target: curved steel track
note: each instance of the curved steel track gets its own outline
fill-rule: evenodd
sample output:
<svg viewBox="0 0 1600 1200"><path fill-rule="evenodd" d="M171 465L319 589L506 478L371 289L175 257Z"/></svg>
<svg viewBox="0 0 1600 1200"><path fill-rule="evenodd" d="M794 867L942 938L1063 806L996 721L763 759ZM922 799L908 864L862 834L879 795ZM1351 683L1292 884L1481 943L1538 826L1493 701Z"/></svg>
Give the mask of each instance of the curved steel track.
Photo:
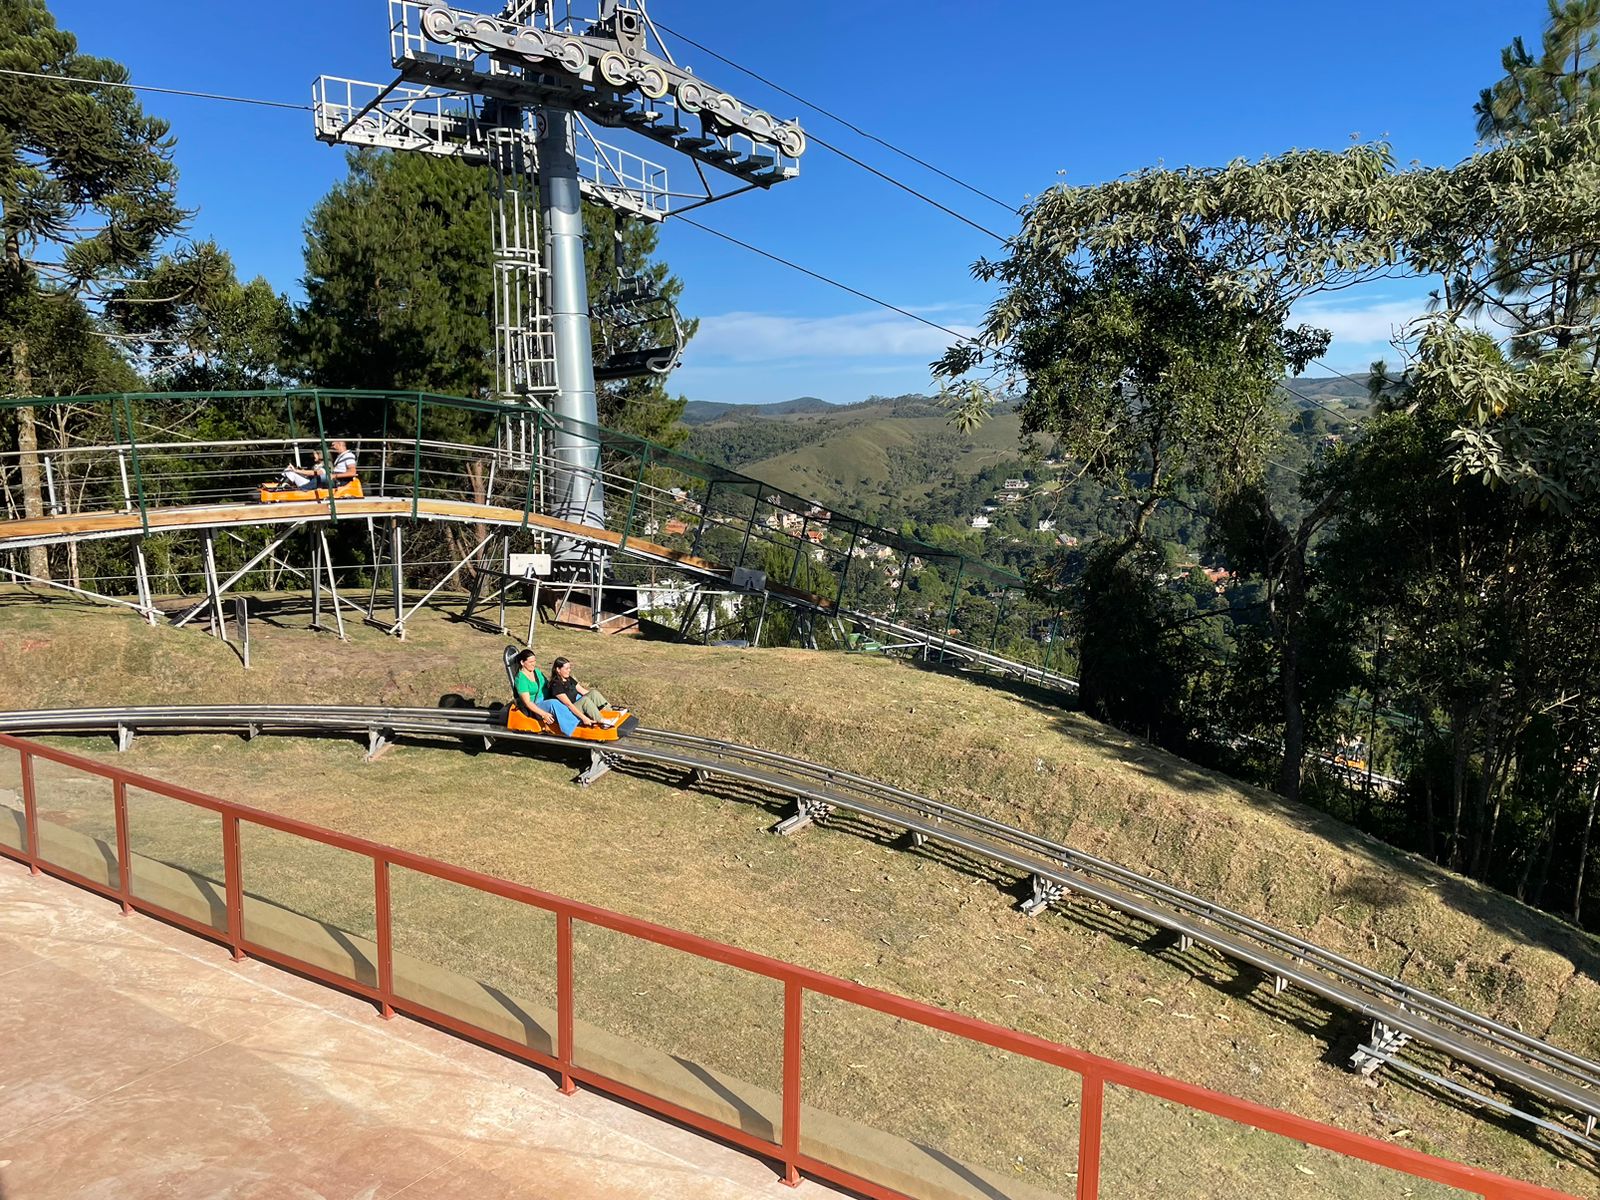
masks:
<svg viewBox="0 0 1600 1200"><path fill-rule="evenodd" d="M1077 893L1178 937L1181 946L1198 945L1262 972L1278 991L1293 986L1375 1024L1373 1042L1362 1048L1370 1065L1387 1064L1600 1151L1592 1135L1600 1115L1600 1064L1388 976L1307 940L1122 866L957 807L855 774L760 748L668 730L643 728L616 742L594 743L504 729L490 709L266 705L142 707L0 712L0 733L111 733L124 748L138 731L238 730L251 737L258 733L365 735L371 747L395 737L499 742L588 753L599 770L631 761L683 769L793 798L797 811L777 827L784 832L842 811L909 834L917 845L930 841L1019 874L1033 885L1032 912ZM1547 1117L1471 1091L1409 1059L1406 1049L1424 1046L1545 1102L1557 1113Z"/></svg>

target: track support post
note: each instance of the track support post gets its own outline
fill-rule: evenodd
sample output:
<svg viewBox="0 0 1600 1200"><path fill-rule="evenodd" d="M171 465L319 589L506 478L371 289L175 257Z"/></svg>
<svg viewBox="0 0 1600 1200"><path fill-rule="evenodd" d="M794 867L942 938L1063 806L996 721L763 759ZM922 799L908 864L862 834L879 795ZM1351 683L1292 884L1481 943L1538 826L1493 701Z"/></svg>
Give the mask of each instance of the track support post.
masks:
<svg viewBox="0 0 1600 1200"><path fill-rule="evenodd" d="M1364 1077L1370 1077L1394 1055L1411 1041L1409 1034L1394 1028L1381 1021L1376 1020L1372 1023L1370 1040L1357 1047L1350 1059L1350 1067Z"/></svg>
<svg viewBox="0 0 1600 1200"><path fill-rule="evenodd" d="M615 764L615 759L604 751L597 749L591 749L590 753L591 757L590 765L579 774L574 781L579 787L586 787L597 779L610 771Z"/></svg>
<svg viewBox="0 0 1600 1200"><path fill-rule="evenodd" d="M834 805L812 797L801 796L796 798L796 811L790 816L779 822L773 827L772 831L785 836L799 831L814 823L824 823L834 810Z"/></svg>
<svg viewBox="0 0 1600 1200"><path fill-rule="evenodd" d="M1024 915L1033 916L1069 894L1069 889L1059 882L1039 875L1030 876L1031 894L1018 906Z"/></svg>

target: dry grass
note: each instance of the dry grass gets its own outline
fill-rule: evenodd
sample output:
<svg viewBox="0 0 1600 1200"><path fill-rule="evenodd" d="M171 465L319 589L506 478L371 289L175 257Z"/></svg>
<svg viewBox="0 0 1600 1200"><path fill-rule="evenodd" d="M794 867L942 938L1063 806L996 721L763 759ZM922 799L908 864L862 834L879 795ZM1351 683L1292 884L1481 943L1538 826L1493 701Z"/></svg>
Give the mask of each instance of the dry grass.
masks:
<svg viewBox="0 0 1600 1200"><path fill-rule="evenodd" d="M780 805L726 789L683 790L647 777L614 773L586 791L570 787L571 762L402 746L365 765L350 742L142 737L122 763L156 775L794 961L1380 1137L1587 1194L1595 1189L1594 1164L1545 1139L1446 1103L1392 1075L1370 1087L1338 1066L1361 1029L1295 993L1276 998L1256 979L1200 951L1150 950L1148 930L1090 905L1029 921L983 866L905 850L889 833L844 822L788 840L766 833ZM1145 869L1592 1056L1600 1055L1600 958L1595 941L1548 917L1383 847L1327 817L1226 780L1030 696L892 662L775 650L706 649L541 629L541 654L573 654L580 672L657 724L778 748L907 786ZM300 611L257 624L248 674L228 648L196 634L143 627L123 613L0 599L0 694L6 707L317 699L427 705L449 691L488 701L504 693L497 639L434 617L418 620L405 644L353 625L349 644L306 633ZM950 1046L918 1043L922 1033L857 1030L807 1042L828 1106L938 1145L968 1145L1059 1191L1071 1158L1060 1134L1066 1100L988 1062L952 1063ZM665 1048L765 1083L775 1014L769 1000L614 947L591 958L613 964L586 1002L599 1025L649 1029ZM550 986L537 926L434 883L396 888L397 947L536 998ZM371 922L360 872L263 845L258 890L357 932ZM1184 1118L1147 1112L1132 1125L1163 1119L1185 1151L1167 1165L1141 1151L1118 1168L1145 1183L1212 1146L1232 1165L1258 1160L1330 1172L1292 1144L1264 1150L1262 1137L1200 1140ZM210 853L211 833L186 835L152 810L145 834L181 862ZM981 1098L905 1087L907 1064L924 1080L954 1070L981 1084ZM994 1112L1010 1133L973 1129L972 1111ZM1355 1187L1348 1194L1401 1194L1393 1184ZM729 1039L721 1011L750 1033ZM112 757L102 741L73 747Z"/></svg>

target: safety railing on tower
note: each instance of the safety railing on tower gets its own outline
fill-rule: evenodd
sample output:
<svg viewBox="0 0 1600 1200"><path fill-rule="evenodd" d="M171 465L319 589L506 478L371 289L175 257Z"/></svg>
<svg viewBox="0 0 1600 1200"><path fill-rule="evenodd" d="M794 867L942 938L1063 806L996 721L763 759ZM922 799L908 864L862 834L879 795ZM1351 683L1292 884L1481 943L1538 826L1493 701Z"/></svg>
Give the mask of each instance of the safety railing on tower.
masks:
<svg viewBox="0 0 1600 1200"><path fill-rule="evenodd" d="M544 1068L569 1092L584 1083L775 1161L791 1184L806 1174L876 1197L1094 1200L1099 1196L1334 1195L1346 1198L1480 1196L1488 1200L1573 1200L1565 1194L1349 1132L842 979L415 854L224 800L10 736L0 734L0 854L215 941L369 999L388 1017L403 1012Z"/></svg>

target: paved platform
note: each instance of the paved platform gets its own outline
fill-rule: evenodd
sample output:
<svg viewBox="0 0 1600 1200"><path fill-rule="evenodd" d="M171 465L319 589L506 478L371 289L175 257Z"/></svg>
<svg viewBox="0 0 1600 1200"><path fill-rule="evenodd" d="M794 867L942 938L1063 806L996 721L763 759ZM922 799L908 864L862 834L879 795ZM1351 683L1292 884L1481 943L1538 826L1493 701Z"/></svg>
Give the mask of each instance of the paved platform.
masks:
<svg viewBox="0 0 1600 1200"><path fill-rule="evenodd" d="M591 1092L564 1097L544 1073L404 1018L384 1022L369 1004L256 961L234 964L227 950L143 916L122 917L114 904L0 858L0 1200L287 1197L363 1200L441 1196L670 1200L818 1200L840 1194L810 1180L795 1191L782 1186L772 1165Z"/></svg>

